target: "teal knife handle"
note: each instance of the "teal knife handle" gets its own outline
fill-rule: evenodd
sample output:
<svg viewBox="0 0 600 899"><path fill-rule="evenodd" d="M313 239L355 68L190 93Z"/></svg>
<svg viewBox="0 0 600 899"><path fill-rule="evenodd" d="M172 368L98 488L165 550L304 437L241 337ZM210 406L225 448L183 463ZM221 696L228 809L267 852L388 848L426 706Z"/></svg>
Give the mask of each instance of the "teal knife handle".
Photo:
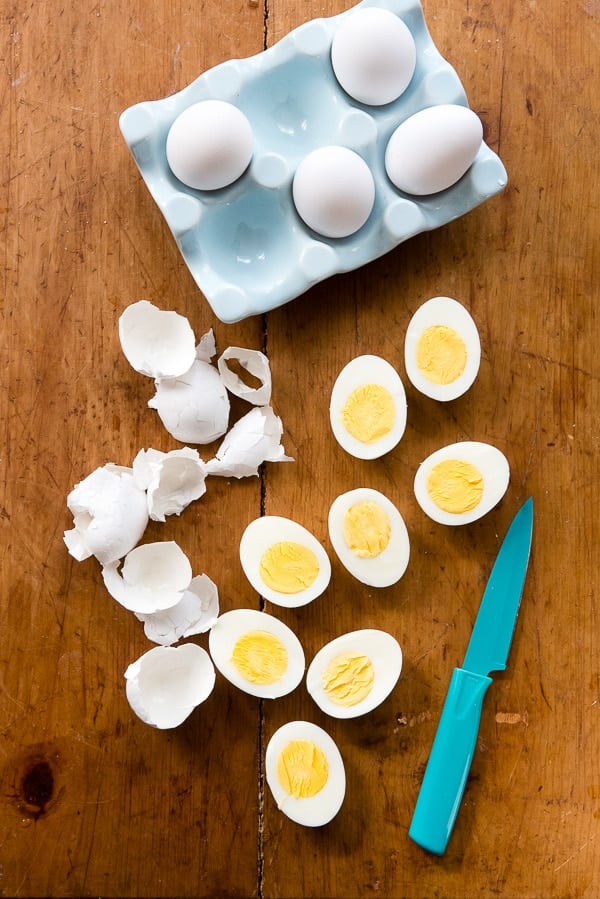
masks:
<svg viewBox="0 0 600 899"><path fill-rule="evenodd" d="M409 830L409 837L427 850L440 855L444 853L458 813L472 761L478 735L483 699L492 679L457 667L453 672Z"/></svg>

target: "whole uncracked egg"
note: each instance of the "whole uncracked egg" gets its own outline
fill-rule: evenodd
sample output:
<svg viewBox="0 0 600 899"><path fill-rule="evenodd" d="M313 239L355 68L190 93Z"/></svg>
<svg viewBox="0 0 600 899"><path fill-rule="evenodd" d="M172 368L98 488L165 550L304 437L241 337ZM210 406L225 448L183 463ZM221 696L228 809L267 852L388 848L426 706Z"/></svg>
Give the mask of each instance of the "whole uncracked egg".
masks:
<svg viewBox="0 0 600 899"><path fill-rule="evenodd" d="M240 178L250 163L253 153L253 134L251 125L244 113L233 104L220 100L208 99L189 106L180 113L171 125L166 142L166 156L169 167L175 176L188 187L201 190L215 190L223 188Z"/></svg>
<svg viewBox="0 0 600 899"><path fill-rule="evenodd" d="M373 208L375 196L375 185L372 173L363 158L354 151L342 146L325 146L312 151L301 161L294 176L292 187L294 205L299 215L308 227L323 236L331 238L345 238L357 232L367 221Z"/></svg>
<svg viewBox="0 0 600 899"><path fill-rule="evenodd" d="M402 20L389 10L374 7L359 9L340 24L333 38L331 53L332 66L336 77L342 87L351 97L365 104L379 106L395 101L407 88L412 78L416 63L416 47L411 32Z"/></svg>
<svg viewBox="0 0 600 899"><path fill-rule="evenodd" d="M467 107L453 104L440 104L424 108L403 121L391 135L385 151L385 166L388 177L398 190L417 196L431 195L447 189L460 180L474 162L482 143L483 133L481 121L475 113Z"/></svg>

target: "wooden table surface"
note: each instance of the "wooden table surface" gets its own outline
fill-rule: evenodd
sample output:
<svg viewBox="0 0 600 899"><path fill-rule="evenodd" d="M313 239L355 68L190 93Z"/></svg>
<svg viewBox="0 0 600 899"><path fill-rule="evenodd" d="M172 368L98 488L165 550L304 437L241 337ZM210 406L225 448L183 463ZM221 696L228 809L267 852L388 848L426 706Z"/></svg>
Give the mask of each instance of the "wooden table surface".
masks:
<svg viewBox="0 0 600 899"><path fill-rule="evenodd" d="M304 21L347 9L343 1L240 0L236 3L145 0L77 4L4 0L2 17L1 206L3 226L2 355L0 702L0 895L12 897L319 897L567 899L600 897L600 657L598 588L600 415L598 154L600 13L598 0L496 3L427 0L424 11L433 40L458 72L491 145L510 173L508 189L462 218L407 242L355 273L333 277L277 311L232 325L219 322L194 283L118 132L118 116L133 103L174 93L221 60L255 54ZM283 420L285 449L296 462L267 465L260 478L212 479L205 496L179 516L149 526L144 540L174 539L218 585L222 610L261 604L240 569L236 546L247 522L264 513L285 514L308 526L325 545L328 506L338 493L362 484L382 489L399 505L411 533L411 564L398 586L377 591L357 584L334 562L329 592L305 609L275 611L300 635L308 660L329 638L358 627L378 627L394 633L404 649L404 672L390 697L373 713L346 723L324 717L301 686L284 700L260 702L218 678L213 695L178 729L160 732L141 723L126 702L123 673L150 646L138 621L106 594L96 559L76 563L65 550L62 531L72 526L65 499L74 484L109 460L129 466L140 447L178 447L146 405L152 384L129 367L118 344L118 318L125 307L141 297L187 316L198 336L213 327L219 351L231 345L266 349L273 372L273 406ZM509 520L529 494L536 507L534 546L509 665L489 689L463 807L445 857L430 856L409 840L407 831L452 668L461 662L487 575ZM279 813L264 782L264 747L277 726L296 717L322 724L337 741L346 764L348 787L341 813L323 829L300 828ZM396 366L407 384L408 427L397 449L374 463L344 455L329 432L327 399L336 375L350 357L377 352ZM440 293L458 298L471 310L481 334L482 364L477 382L463 398L443 406L418 395L405 379L402 344L409 317L422 301ZM411 487L418 462L437 447L461 439L485 440L503 449L511 464L511 485L500 504L477 524L449 530L424 518Z"/></svg>

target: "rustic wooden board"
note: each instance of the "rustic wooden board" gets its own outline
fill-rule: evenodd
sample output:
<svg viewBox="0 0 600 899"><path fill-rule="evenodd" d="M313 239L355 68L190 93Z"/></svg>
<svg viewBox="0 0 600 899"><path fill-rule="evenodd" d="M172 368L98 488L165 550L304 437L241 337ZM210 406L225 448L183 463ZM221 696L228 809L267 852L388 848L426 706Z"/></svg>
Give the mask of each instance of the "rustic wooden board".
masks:
<svg viewBox="0 0 600 899"><path fill-rule="evenodd" d="M499 895L509 899L600 896L600 653L597 616L599 521L598 202L598 56L600 7L592 0L577 5L426 1L426 19L441 53L456 66L490 143L506 164L510 184L503 194L443 229L413 239L358 272L331 279L280 310L232 326L219 323L196 288L120 137L117 116L135 101L172 93L221 60L257 53L306 20L348 8L341 0L295 5L286 0L232 4L145 2L70 5L6 0L2 14L3 37L0 205L3 220L1 522L0 785L0 896L202 897L452 899ZM126 305L142 297L188 316L198 336L213 326L220 350L231 344L265 349L272 363L275 410L282 416L291 464L267 466L261 478L232 483L213 478L206 496L176 520L150 526L145 539L175 539L219 586L222 609L261 604L237 564L236 546L246 523L263 512L294 516L327 544L326 513L335 495L357 485L375 486L394 498L406 519L412 542L411 566L398 586L377 592L357 584L334 562L331 589L313 605L295 611L275 610L301 637L308 659L327 639L354 627L377 626L396 634L405 652L403 675L392 695L366 718L342 723L324 718L301 687L285 700L259 703L219 679L212 697L176 731L156 732L134 717L124 696L123 671L148 645L139 623L107 597L96 561L76 562L67 555L61 535L71 522L64 501L72 485L105 461L129 464L140 447L174 448L147 403L153 385L130 368L119 350L116 321ZM461 661L487 574L513 512L528 494L536 505L534 549L509 666L488 692L473 769L455 832L444 858L431 857L409 841L407 830L452 668ZM403 372L403 339L409 317L420 302L436 294L454 295L470 308L480 329L483 354L480 376L469 394L445 408L408 388L409 426L398 449L369 464L344 456L328 431L328 395L338 370L353 356L370 351L384 356ZM332 824L314 831L293 824L278 812L264 782L264 747L275 727L295 717L321 723L337 740L347 766L348 790L343 808ZM483 439L503 448L512 466L511 484L502 504L476 525L450 531L425 520L412 495L413 471L428 452L455 439Z"/></svg>

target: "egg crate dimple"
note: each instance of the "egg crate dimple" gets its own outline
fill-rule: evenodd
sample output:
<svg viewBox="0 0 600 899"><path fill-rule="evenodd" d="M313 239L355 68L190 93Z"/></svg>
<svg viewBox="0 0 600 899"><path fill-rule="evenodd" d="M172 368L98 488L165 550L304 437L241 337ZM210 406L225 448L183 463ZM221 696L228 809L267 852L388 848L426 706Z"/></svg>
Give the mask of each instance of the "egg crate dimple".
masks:
<svg viewBox="0 0 600 899"><path fill-rule="evenodd" d="M429 35L420 4L410 0L364 1L337 16L309 21L289 33L274 46L248 59L227 61L207 71L180 92L159 100L141 102L125 110L120 119L120 129L150 192L166 219L192 276L217 316L226 323L269 311L302 294L313 285L337 273L353 270L379 257L412 236L443 225L463 215L504 188L507 178L503 163L484 141L468 171L451 187L433 195L417 197L402 193L389 181L384 164L385 148L393 132L403 121L424 108L446 104L468 106L465 91L453 67L440 54ZM398 99L383 106L369 106L352 99L341 87L333 72L330 55L333 37L342 20L364 7L379 7L398 15L409 29L416 44L417 61L411 83ZM211 99L227 101L243 111L253 128L254 150L248 170L231 185L212 191L188 188L170 171L165 150L168 132L175 119L192 104ZM367 223L349 237L329 239L311 230L298 215L292 197L292 180L298 164L310 152L332 144L356 151L368 165L375 181L375 202Z"/></svg>

